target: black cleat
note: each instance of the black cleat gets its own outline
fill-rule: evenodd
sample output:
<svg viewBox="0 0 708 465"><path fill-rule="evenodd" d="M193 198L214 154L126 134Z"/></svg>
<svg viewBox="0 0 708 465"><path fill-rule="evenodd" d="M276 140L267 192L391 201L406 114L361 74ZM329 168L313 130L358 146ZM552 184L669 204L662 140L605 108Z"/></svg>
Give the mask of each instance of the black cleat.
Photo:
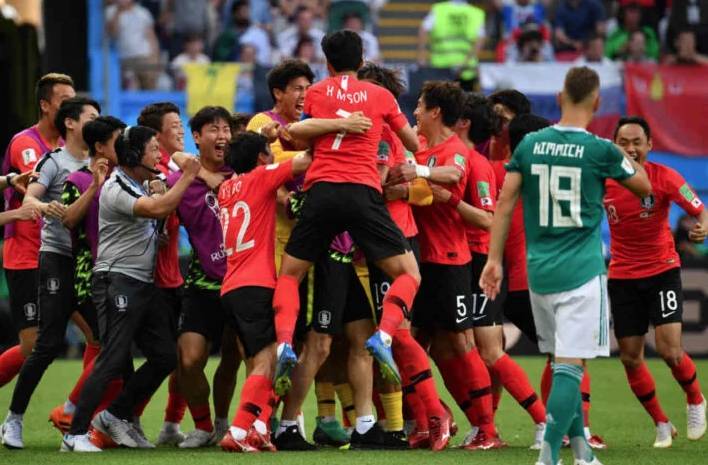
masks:
<svg viewBox="0 0 708 465"><path fill-rule="evenodd" d="M384 431L385 439L385 443L386 449L395 450L405 450L409 449L409 445L404 431Z"/></svg>
<svg viewBox="0 0 708 465"><path fill-rule="evenodd" d="M276 447L278 451L312 451L317 450L316 446L306 441L302 436L297 425L293 425L286 428L287 429L275 437L272 442Z"/></svg>
<svg viewBox="0 0 708 465"><path fill-rule="evenodd" d="M392 449L391 444L386 432L376 423L366 434L359 434L355 429L352 434L350 441L350 449L357 449L361 450L370 449L379 450Z"/></svg>

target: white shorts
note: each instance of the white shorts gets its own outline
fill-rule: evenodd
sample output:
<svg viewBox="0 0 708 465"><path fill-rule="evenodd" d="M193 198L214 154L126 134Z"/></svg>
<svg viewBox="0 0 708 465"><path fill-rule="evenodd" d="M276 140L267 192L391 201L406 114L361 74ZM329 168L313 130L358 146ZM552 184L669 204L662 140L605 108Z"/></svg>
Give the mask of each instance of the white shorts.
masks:
<svg viewBox="0 0 708 465"><path fill-rule="evenodd" d="M539 350L543 353L552 354L556 357L590 359L601 356L605 357L610 356L607 278L604 274L595 277L576 289L550 294L537 294L530 290L530 297L538 339Z"/></svg>

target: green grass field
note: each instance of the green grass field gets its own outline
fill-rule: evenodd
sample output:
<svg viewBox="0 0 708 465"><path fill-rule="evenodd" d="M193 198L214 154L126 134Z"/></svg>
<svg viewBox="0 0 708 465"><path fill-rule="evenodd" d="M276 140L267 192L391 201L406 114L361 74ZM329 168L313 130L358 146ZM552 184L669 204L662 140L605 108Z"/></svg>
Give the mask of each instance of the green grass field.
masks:
<svg viewBox="0 0 708 465"><path fill-rule="evenodd" d="M312 453L284 453L248 455L228 455L215 448L187 452L171 448L159 448L151 451L111 450L99 455L59 454L60 436L46 420L50 409L64 400L80 370L80 361L58 361L50 367L32 400L25 421L25 451L9 451L0 447L0 464L75 464L92 463L126 465L149 463L157 465L197 463L204 465L233 461L257 464L320 465L360 463L366 465L372 463L410 465L414 460L430 464L457 464L467 460L476 464L533 464L537 453L527 449L532 439L533 426L528 416L507 393L503 397L497 417L497 425L509 447L500 451L468 452L452 448L439 454L426 451L375 452L324 450ZM651 446L654 436L654 429L651 421L630 391L619 361L612 359L591 362L592 386L591 430L605 438L610 448L597 454L605 465L656 464L708 464L708 437L696 443L685 440L685 397L666 367L659 361L649 362L657 382L657 392L667 413L679 430L679 436L670 450L654 450ZM143 421L148 436L154 440L161 424L166 395L165 382L147 409ZM543 359L539 357L518 357L536 385L543 367ZM0 389L0 414L4 419L14 383ZM312 432L315 414L314 394L305 404L308 433ZM452 441L458 445L468 428L465 419L458 409L454 414L462 432ZM698 362L698 368L705 385L708 362ZM572 457L568 449L562 452L565 464L572 464ZM440 390L450 405L454 404L439 381ZM183 430L192 429L191 418L183 422ZM216 359L209 363L209 372L215 368ZM240 373L239 387L244 373Z"/></svg>

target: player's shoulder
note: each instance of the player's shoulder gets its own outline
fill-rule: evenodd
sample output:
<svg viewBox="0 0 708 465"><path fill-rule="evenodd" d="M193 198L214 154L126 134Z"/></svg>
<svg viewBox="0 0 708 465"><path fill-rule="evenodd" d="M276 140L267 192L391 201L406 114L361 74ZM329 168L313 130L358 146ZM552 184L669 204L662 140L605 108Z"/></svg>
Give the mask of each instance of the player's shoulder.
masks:
<svg viewBox="0 0 708 465"><path fill-rule="evenodd" d="M266 112L259 112L252 117L249 121L246 127L246 131L256 131L260 128L272 122L273 118Z"/></svg>
<svg viewBox="0 0 708 465"><path fill-rule="evenodd" d="M89 181L94 177L91 171L86 165L78 170L70 173L67 177L67 181L77 185L82 184L87 180Z"/></svg>

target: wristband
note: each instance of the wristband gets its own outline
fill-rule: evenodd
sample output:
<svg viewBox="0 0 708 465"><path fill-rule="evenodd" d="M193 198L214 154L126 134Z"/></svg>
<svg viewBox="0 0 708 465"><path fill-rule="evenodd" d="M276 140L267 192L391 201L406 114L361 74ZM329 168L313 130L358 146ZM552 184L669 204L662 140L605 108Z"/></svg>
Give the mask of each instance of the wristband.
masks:
<svg viewBox="0 0 708 465"><path fill-rule="evenodd" d="M424 165L416 164L416 169L415 167L417 177L427 179L429 178L431 174L431 170L428 166Z"/></svg>
<svg viewBox="0 0 708 465"><path fill-rule="evenodd" d="M458 208L457 207L461 201L461 200L460 196L455 193L451 192L450 197L446 203L454 208Z"/></svg>
<svg viewBox="0 0 708 465"><path fill-rule="evenodd" d="M17 173L11 172L6 175L6 181L8 186L14 188L15 186L13 182L13 180L17 175Z"/></svg>

